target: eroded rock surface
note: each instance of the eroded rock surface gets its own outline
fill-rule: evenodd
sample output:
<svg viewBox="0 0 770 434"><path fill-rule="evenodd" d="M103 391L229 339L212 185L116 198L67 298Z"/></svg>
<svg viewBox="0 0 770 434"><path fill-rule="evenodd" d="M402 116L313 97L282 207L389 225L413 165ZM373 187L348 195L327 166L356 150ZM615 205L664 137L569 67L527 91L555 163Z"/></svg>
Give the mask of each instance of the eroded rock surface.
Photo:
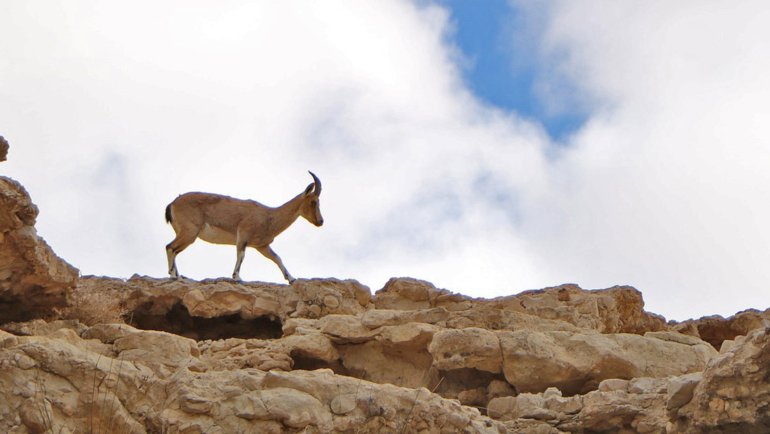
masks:
<svg viewBox="0 0 770 434"><path fill-rule="evenodd" d="M49 314L56 308L66 305L68 292L75 286L78 276L78 270L57 256L44 240L38 236L34 226L39 211L22 185L8 177L0 177L0 316L4 321L25 320L38 316Z"/></svg>
<svg viewBox="0 0 770 434"><path fill-rule="evenodd" d="M127 432L250 432L332 432L641 432L717 432L737 416L740 430L764 427L767 401L763 392L746 391L749 384L767 384L766 342L760 335L737 339L720 354L708 343L695 336L679 333L680 324L661 325L655 316L644 312L634 290L619 287L604 291L585 291L569 285L569 299L561 288L527 292L524 304L515 296L491 300L474 299L444 291L416 279L394 279L373 296L367 287L353 280L321 279L298 280L294 285L238 282L226 278L200 282L136 277L127 280L93 277L81 278L77 290L93 294L103 290L120 299L128 324L96 324L89 327L75 320L5 324L0 340L1 390L12 391L0 415L9 415L4 429L30 433L60 427L76 432L89 424L103 424ZM620 305L630 299L631 307L618 310L638 319L621 321L619 313L592 307ZM592 321L589 313L570 314L570 308L598 314ZM734 379L736 371L750 382ZM45 390L34 383L45 378ZM46 395L34 405L29 399ZM626 327L639 333L618 332ZM541 300L536 310L530 300Z"/></svg>
<svg viewBox="0 0 770 434"><path fill-rule="evenodd" d="M711 360L703 372L657 378L640 377L631 380L609 379L599 384L598 389L585 394L566 397L557 388L550 388L541 393L495 398L487 405L490 417L503 421L524 419L543 422L560 432L704 433L743 433L756 434L770 432L770 406L770 327L754 330L748 337L741 337L730 351Z"/></svg>
<svg viewBox="0 0 770 434"><path fill-rule="evenodd" d="M591 329L603 333L627 333L642 334L648 331L664 330L666 326L663 317L643 311L644 303L640 292L632 287L620 286L601 290L587 291L574 284L570 284L538 290L528 291L515 295L488 300L475 299L435 288L431 283L411 278L393 278L375 296L376 309L404 309L411 310L441 307L454 312L471 311L466 315L454 315L457 326L473 326L491 329L509 329L516 326L530 328L539 327L535 325L513 324L523 319L510 313L525 313L537 318L543 324L542 329L564 328L567 323L578 329Z"/></svg>
<svg viewBox="0 0 770 434"><path fill-rule="evenodd" d="M713 360L702 374L702 379L690 391L691 399L682 407L678 409L671 415L677 417L677 430L686 433L770 433L770 326L764 326L754 330L747 335L737 338L732 348Z"/></svg>
<svg viewBox="0 0 770 434"><path fill-rule="evenodd" d="M411 389L338 375L327 369L308 371L271 371L255 368L221 369L206 362L195 341L168 333L143 331L124 325L91 326L79 335L71 328L61 328L46 335L16 336L0 330L0 387L4 399L0 401L0 432L120 432L140 433L155 432L175 433L296 432L460 432L505 433L504 423L482 416L478 410L441 397L424 388Z"/></svg>
<svg viewBox="0 0 770 434"><path fill-rule="evenodd" d="M723 342L733 340L738 336L745 336L751 331L770 323L770 309L762 311L754 309L750 309L738 313L728 318L716 315L704 317L696 320L689 320L673 326L675 330L698 337L711 344L717 349L721 349Z"/></svg>

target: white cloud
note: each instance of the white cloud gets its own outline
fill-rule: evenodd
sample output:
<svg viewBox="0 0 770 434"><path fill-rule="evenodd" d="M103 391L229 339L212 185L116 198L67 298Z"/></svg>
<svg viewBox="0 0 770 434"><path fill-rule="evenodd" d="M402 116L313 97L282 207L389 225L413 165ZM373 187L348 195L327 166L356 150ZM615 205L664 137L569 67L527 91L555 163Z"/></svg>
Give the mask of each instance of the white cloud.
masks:
<svg viewBox="0 0 770 434"><path fill-rule="evenodd" d="M301 222L276 241L276 248L295 275L353 276L377 288L392 274L412 274L464 291L489 287L484 281L503 278L489 270L481 245L487 240L518 239L503 222L500 229L489 228L488 201L478 200L473 211L458 213L475 194L468 182L487 174L507 190L525 178L536 178L543 139L533 127L480 108L462 84L446 41L447 13L442 9L403 2L360 3L336 2L289 4L230 2L179 6L172 2L125 5L78 1L58 10L40 5L4 6L14 25L2 30L23 43L5 46L2 76L7 97L0 108L15 154L4 169L26 184L41 207L40 230L61 254L85 272L127 276L133 273L165 274L164 246L173 236L162 220L163 208L176 194L190 190L216 191L277 205L300 191L310 180L307 168L319 173L324 183L323 209L327 223L321 231ZM233 265L234 249L197 243L178 258L181 272L194 277L228 275ZM242 273L244 278L275 280L281 278L274 266L250 251ZM506 245L503 251L485 253L502 258L524 257L521 250ZM458 282L446 268L450 263L468 277Z"/></svg>
<svg viewBox="0 0 770 434"><path fill-rule="evenodd" d="M547 276L571 277L584 284L599 286L628 281L644 291L650 310L678 317L716 312L727 314L748 307L766 308L770 233L764 223L770 218L770 175L766 169L770 160L770 113L766 108L769 95L770 60L765 53L770 30L766 25L769 11L762 3L682 2L611 3L601 2L552 2L543 34L546 59L595 107L592 120L573 137L557 165L552 179L558 183L542 206L557 206L559 211L539 227L538 246L549 252Z"/></svg>
<svg viewBox="0 0 770 434"><path fill-rule="evenodd" d="M0 28L0 119L13 148L1 170L25 184L42 211L37 228L57 252L87 273L166 275L164 246L174 235L163 219L163 207L179 193L192 190L214 191L276 205L300 192L311 181L305 170L314 170L324 182L322 208L326 223L320 230L300 220L273 244L294 276L355 277L377 289L392 275L412 275L473 296L494 296L573 280L589 288L630 282L643 290L652 310L677 317L763 306L763 287L768 208L759 199L767 196L767 113L759 103L767 100L767 64L760 45L764 31L750 9L697 13L678 5L652 5L630 12L622 5L555 3L538 11L542 60L554 68L543 86L580 90L560 105L582 100L593 116L562 151L550 143L540 127L480 104L462 85L455 49L448 44L448 14L440 8L407 2L134 2L126 4L80 0L63 6L6 2L0 9L8 24ZM181 273L196 278L230 275L235 257L234 248L196 243L177 258ZM278 268L250 250L240 274L246 279L280 280ZM716 36L711 25L725 30Z"/></svg>

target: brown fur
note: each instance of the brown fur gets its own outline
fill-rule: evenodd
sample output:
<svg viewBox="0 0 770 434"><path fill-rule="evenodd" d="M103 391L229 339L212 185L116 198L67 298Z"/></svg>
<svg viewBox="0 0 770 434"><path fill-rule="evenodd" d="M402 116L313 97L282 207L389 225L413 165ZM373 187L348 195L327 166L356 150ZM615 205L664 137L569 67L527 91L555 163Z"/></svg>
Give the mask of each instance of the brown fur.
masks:
<svg viewBox="0 0 770 434"><path fill-rule="evenodd" d="M293 278L284 267L280 258L270 247L273 240L301 216L318 227L324 223L320 211L319 198L321 187L320 180L311 172L315 182L308 186L306 190L279 207L269 207L252 200L243 200L217 194L196 192L186 193L178 197L166 207L166 219L172 226L176 233L175 239L166 247L171 278L179 277L174 258L198 238L217 244L235 245L237 253L236 265L233 274L233 279L239 279L239 270L246 247L253 247L277 264L287 281L292 282Z"/></svg>

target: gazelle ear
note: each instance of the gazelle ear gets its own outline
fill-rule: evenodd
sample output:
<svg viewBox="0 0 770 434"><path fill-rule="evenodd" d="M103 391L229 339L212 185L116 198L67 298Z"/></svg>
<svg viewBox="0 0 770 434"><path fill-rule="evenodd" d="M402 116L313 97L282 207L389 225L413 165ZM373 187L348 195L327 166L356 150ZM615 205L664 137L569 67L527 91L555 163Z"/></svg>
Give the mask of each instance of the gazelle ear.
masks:
<svg viewBox="0 0 770 434"><path fill-rule="evenodd" d="M316 184L312 183L311 184L310 183L304 192L305 197L306 196L312 193L315 185Z"/></svg>

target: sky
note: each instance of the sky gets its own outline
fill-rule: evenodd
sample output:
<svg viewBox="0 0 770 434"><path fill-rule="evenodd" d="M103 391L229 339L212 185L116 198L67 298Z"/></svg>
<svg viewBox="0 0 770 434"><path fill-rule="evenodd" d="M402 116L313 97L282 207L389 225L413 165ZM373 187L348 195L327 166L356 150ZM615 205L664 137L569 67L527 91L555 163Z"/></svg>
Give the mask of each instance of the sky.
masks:
<svg viewBox="0 0 770 434"><path fill-rule="evenodd" d="M440 0L342 1L162 1L107 2L76 0L65 2L0 2L0 132L12 145L0 174L21 181L41 210L36 228L58 254L87 274L129 277L134 274L162 277L167 273L165 246L175 235L164 219L164 207L183 191L215 192L277 206L299 193L310 183L309 169L322 179L323 228L299 220L272 244L294 277L353 278L377 291L391 277L412 276L473 297L494 297L571 282L590 289L630 284L643 292L647 310L678 320L770 306L770 229L770 45L770 8L762 1L486 1ZM236 249L198 241L176 258L181 275L197 279L231 275ZM242 279L282 282L279 268L250 249L241 269Z"/></svg>

